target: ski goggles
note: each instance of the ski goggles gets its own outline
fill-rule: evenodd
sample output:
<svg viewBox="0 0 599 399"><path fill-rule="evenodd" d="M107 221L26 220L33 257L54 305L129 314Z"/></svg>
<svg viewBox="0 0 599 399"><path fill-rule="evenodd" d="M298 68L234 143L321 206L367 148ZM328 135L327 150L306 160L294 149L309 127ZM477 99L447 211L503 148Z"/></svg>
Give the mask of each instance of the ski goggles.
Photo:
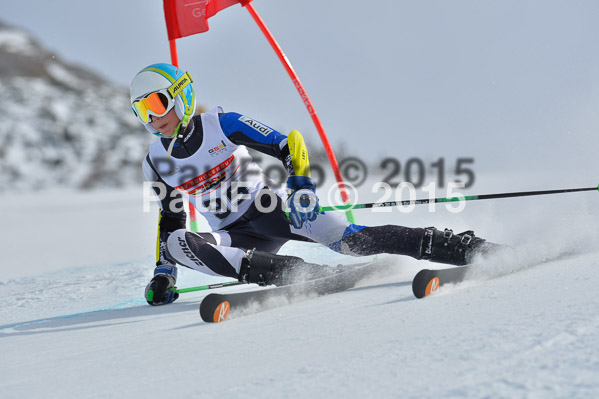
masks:
<svg viewBox="0 0 599 399"><path fill-rule="evenodd" d="M149 93L138 99L132 103L132 108L134 113L143 124L149 123L149 116L152 115L159 117L166 115L175 105L175 98L182 93L187 86L193 82L191 77L187 71L168 88Z"/></svg>
<svg viewBox="0 0 599 399"><path fill-rule="evenodd" d="M152 115L159 117L166 115L175 105L175 100L170 95L167 89L164 89L159 91L150 93L132 103L132 108L135 114L140 121L145 124L149 122L149 116Z"/></svg>

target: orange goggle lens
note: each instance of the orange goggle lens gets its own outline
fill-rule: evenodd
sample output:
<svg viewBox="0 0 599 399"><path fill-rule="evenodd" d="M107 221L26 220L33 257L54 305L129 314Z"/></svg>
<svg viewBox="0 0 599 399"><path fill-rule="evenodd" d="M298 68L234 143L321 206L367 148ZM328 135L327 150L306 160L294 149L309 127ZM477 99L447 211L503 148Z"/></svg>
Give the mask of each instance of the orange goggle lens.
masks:
<svg viewBox="0 0 599 399"><path fill-rule="evenodd" d="M161 92L154 92L143 98L134 102L132 105L134 111L136 115L144 124L148 122L150 113L160 117L165 115L171 109L174 104L173 100L165 94Z"/></svg>

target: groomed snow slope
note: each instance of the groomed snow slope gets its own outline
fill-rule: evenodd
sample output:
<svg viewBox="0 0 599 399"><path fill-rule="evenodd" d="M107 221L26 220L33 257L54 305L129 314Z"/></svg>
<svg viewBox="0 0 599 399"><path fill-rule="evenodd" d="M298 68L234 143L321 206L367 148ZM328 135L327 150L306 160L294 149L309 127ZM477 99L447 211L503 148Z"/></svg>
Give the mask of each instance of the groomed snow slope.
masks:
<svg viewBox="0 0 599 399"><path fill-rule="evenodd" d="M146 305L141 294L151 274L154 217L142 213L139 191L96 194L50 193L35 207L33 196L1 197L0 205L13 207L7 218L13 228L1 231L4 255L0 291L3 306L0 310L0 398L124 398L170 397L269 398L292 397L344 398L348 397L455 398L578 398L599 396L599 320L597 218L597 192L567 197L576 207L560 207L564 198L506 200L473 205L457 216L440 210L432 216L418 210L409 215L360 215L362 222L381 223L388 219L410 225L473 227L489 239L514 245L517 255L491 260L477 280L452 287L424 300L416 300L411 293L411 277L427 264L400 257L386 258L395 265L395 274L366 281L354 290L306 301L217 324L202 323L197 308L204 293L185 294L173 305L155 308ZM283 250L332 264L344 258L310 244L289 244ZM178 286L185 287L209 281L198 273L182 270ZM33 242L26 238L44 213L44 232ZM87 213L75 204L92 204L95 212ZM548 262L535 266L526 266L543 258ZM108 222L116 221L117 229L107 228ZM566 250L570 255L554 259Z"/></svg>

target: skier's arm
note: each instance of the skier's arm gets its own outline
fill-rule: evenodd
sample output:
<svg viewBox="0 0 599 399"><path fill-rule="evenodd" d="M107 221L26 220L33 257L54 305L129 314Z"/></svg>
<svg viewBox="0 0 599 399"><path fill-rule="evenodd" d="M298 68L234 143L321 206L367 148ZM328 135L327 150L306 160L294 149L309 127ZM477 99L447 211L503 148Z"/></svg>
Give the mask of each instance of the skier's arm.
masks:
<svg viewBox="0 0 599 399"><path fill-rule="evenodd" d="M167 257L167 240L170 234L179 229L186 227L186 214L183 209L177 209L175 200L182 205L182 194L164 182L160 177L154 167L148 155L142 163L142 170L147 181L155 183L152 187L159 201L160 207L160 211L158 221L158 231L156 247L156 266L154 270L154 276L147 286L145 295L147 302L151 305L161 305L173 302L178 298L178 293L171 289L176 285L177 271L177 265Z"/></svg>
<svg viewBox="0 0 599 399"><path fill-rule="evenodd" d="M165 257L166 240L171 233L178 229L186 227L186 214L184 210L177 208L177 204L182 204L182 194L162 180L154 168L154 167L148 155L143 162L142 168L145 177L148 182L154 183L153 189L158 199L160 209L158 227L158 232L156 252L157 261L156 266L167 265L170 263Z"/></svg>
<svg viewBox="0 0 599 399"><path fill-rule="evenodd" d="M310 177L310 170L307 150L303 137L297 130L293 130L288 137L254 119L236 113L230 112L219 115L220 124L223 131L230 141L236 144L245 146L275 157L282 161L289 174L287 184L290 194L287 201L290 221L296 229L300 229L306 221L315 221L319 208L318 199L315 194L316 184Z"/></svg>
<svg viewBox="0 0 599 399"><path fill-rule="evenodd" d="M282 162L289 175L295 175L297 172L294 167L294 163L291 158L288 140L288 137L260 122L252 118L233 112L219 114L220 125L228 139L232 142L238 145L242 145L278 159Z"/></svg>

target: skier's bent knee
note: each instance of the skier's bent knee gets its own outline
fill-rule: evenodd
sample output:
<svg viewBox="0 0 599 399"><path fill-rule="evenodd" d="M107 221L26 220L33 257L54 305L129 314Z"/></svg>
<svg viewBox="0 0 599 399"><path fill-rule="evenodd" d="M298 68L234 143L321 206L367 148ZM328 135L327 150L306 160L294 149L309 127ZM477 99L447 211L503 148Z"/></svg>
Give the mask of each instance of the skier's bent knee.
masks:
<svg viewBox="0 0 599 399"><path fill-rule="evenodd" d="M194 268L204 266L204 263L191 250L187 240L187 230L183 229L180 229L172 232L167 241L167 257L171 259L174 262L187 267Z"/></svg>

